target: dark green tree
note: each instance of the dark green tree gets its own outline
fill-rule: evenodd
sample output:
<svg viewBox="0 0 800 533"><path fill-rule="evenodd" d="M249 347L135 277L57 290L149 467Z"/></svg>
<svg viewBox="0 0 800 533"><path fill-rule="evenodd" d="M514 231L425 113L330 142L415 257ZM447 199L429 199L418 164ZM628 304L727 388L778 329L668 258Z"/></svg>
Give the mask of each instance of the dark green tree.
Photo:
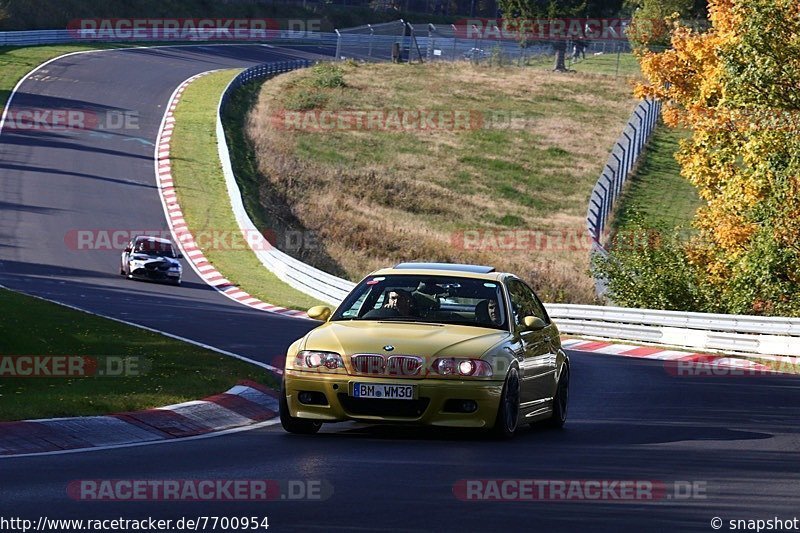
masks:
<svg viewBox="0 0 800 533"><path fill-rule="evenodd" d="M587 0L499 0L498 4L503 13L503 17L507 19L517 19L529 21L547 19L551 20L560 18L586 16L587 6ZM557 39L552 42L556 55L554 70L559 71L566 71L566 60L567 43L565 39Z"/></svg>

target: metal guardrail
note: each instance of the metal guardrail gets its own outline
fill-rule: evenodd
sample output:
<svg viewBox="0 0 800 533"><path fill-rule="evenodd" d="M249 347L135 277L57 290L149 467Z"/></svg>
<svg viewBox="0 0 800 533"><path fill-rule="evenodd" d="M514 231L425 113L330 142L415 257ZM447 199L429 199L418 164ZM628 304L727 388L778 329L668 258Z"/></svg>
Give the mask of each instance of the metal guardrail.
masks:
<svg viewBox="0 0 800 533"><path fill-rule="evenodd" d="M149 28L145 30L61 29L0 32L0 47L74 43L149 43L170 44L203 43L226 44L257 43L288 43L335 47L337 60L351 59L367 61L393 60L394 47L399 44L400 61L470 60L474 62L524 62L532 58L553 55L552 43L530 43L524 48L514 40L466 37L452 25L414 24L401 19L391 22L338 29L333 32L320 32L268 29L236 29L234 33L222 28L183 28L179 30L160 28ZM609 42L589 42L588 53L618 53L630 50L627 41Z"/></svg>
<svg viewBox="0 0 800 533"><path fill-rule="evenodd" d="M615 203L621 194L626 181L655 127L661 107L661 101L645 99L638 104L615 144L600 177L591 192L587 215L587 228L593 240L602 250L603 242L607 235L607 224Z"/></svg>
<svg viewBox="0 0 800 533"><path fill-rule="evenodd" d="M771 355L800 356L800 319L683 312L565 304L546 304L547 309L563 333L674 346L693 349ZM256 243L254 251L264 265L282 280L297 289L336 306L356 284L328 274L275 249L264 251L263 243ZM240 191L234 177L219 113L227 102L231 92L245 83L308 66L309 62L302 60L263 65L244 70L227 87L221 99L217 122L217 132L220 156L236 220L244 231L254 231L255 227L244 209ZM623 176L622 168L627 174L640 153L646 136L652 129L657 111L655 102L643 102L633 113L638 136L631 136L626 126L626 144L616 146L626 151L625 157L619 157L619 166L605 169L613 176ZM604 191L619 193L619 188L605 187ZM617 161L613 153L611 159Z"/></svg>
<svg viewBox="0 0 800 533"><path fill-rule="evenodd" d="M235 178L221 118L222 113L233 91L245 84L257 80L265 79L285 72L308 67L311 63L307 60L294 60L271 63L248 68L235 77L226 88L221 97L217 112L216 129L219 155L234 215L242 232L251 237L246 239L262 264L282 281L294 288L319 300L336 305L351 291L355 284L347 280L334 276L304 263L275 248L263 237L245 210L240 190Z"/></svg>
<svg viewBox="0 0 800 533"><path fill-rule="evenodd" d="M337 38L336 33L283 30L237 30L236 39L232 39L226 29L182 29L178 38L171 30L157 29L148 30L145 35L119 35L115 36L96 33L92 30L79 30L73 29L14 31L0 32L0 46L21 46L86 42L90 43L107 42L138 42L142 43L155 42L204 42L227 43L290 42L294 43L303 42L332 45L336 44Z"/></svg>
<svg viewBox="0 0 800 533"><path fill-rule="evenodd" d="M672 345L686 348L775 355L800 356L800 319L738 315L728 315L562 304L547 304L547 308L563 333ZM610 209L653 127L658 111L659 102L644 102L638 106L615 148L592 196L593 200L587 219L594 236L601 238ZM312 267L270 246L265 246L265 242L254 244L256 254L262 264L290 286L334 305L340 302L355 284ZM241 229L252 234L258 232L245 210L233 172L221 120L221 113L233 90L246 83L309 66L306 60L271 63L249 68L234 78L223 93L218 109L216 126L219 154L233 210ZM0 32L0 44L38 44L65 42L66 30L40 32ZM10 38L13 33L25 33L28 40Z"/></svg>
<svg viewBox="0 0 800 533"><path fill-rule="evenodd" d="M646 342L696 349L726 351L770 355L800 356L800 319L792 318L718 314L562 304L548 304L547 308L563 333Z"/></svg>

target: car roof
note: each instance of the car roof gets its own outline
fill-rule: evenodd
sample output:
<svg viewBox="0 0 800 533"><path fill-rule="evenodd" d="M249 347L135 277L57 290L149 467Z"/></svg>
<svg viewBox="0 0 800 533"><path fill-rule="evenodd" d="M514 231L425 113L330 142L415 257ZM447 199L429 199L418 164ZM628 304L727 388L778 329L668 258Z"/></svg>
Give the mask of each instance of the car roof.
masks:
<svg viewBox="0 0 800 533"><path fill-rule="evenodd" d="M410 262L396 264L393 268L406 270L411 269L444 270L453 271L451 270L479 273L490 273L495 271L495 268L490 266L466 264L446 263L411 262Z"/></svg>
<svg viewBox="0 0 800 533"><path fill-rule="evenodd" d="M393 267L386 268L375 271L370 275L408 275L441 276L445 275L450 276L499 281L508 274L500 272L495 272L493 267L477 265L472 265L444 263L401 263Z"/></svg>
<svg viewBox="0 0 800 533"><path fill-rule="evenodd" d="M135 238L135 242L146 241L150 241L157 242L161 244L172 244L170 240L156 237L144 236L138 236Z"/></svg>

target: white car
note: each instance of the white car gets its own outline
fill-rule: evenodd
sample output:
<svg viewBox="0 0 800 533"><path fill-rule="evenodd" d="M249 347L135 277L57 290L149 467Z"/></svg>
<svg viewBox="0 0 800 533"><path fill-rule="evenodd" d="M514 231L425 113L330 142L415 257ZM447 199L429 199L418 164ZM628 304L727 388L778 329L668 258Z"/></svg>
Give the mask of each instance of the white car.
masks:
<svg viewBox="0 0 800 533"><path fill-rule="evenodd" d="M137 279L168 282L175 285L181 285L182 267L179 260L183 258L181 254L176 252L175 248L169 240L148 236L135 236L126 246L121 256L120 274L130 279Z"/></svg>

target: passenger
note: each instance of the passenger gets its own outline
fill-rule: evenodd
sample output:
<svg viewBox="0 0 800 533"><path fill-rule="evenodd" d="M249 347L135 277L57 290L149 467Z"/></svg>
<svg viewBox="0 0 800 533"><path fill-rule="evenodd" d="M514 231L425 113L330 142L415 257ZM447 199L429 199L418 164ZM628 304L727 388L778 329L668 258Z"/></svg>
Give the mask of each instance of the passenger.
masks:
<svg viewBox="0 0 800 533"><path fill-rule="evenodd" d="M475 317L476 321L482 324L499 326L503 324L503 320L500 307L498 302L495 298L490 298L477 303L475 310Z"/></svg>
<svg viewBox="0 0 800 533"><path fill-rule="evenodd" d="M489 299L487 309L490 320L496 325L501 325L503 321L501 315L500 307L498 303L495 299Z"/></svg>

